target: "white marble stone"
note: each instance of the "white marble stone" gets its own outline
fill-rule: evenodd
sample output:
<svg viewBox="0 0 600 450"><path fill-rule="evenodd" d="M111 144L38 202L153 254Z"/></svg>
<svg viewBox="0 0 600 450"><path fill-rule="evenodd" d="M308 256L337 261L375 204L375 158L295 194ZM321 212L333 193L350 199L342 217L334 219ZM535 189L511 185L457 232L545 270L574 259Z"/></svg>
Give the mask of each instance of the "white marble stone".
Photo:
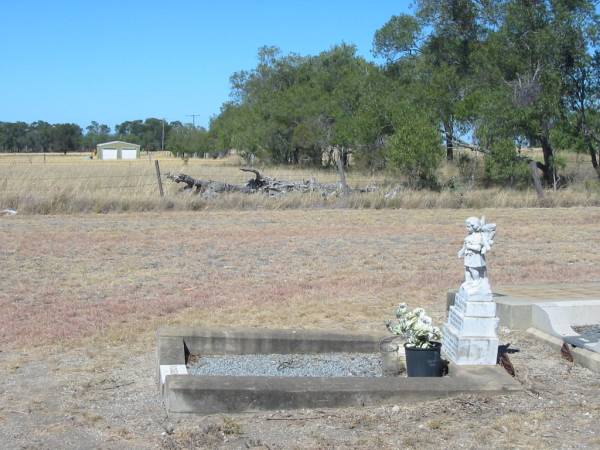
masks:
<svg viewBox="0 0 600 450"><path fill-rule="evenodd" d="M495 224L485 224L485 220L472 217L466 220L468 235L465 239L463 246L457 256L464 257L465 271L465 280L456 295L454 305L449 308L448 320L442 331L442 352L450 361L458 365L495 365L497 360L498 344L497 332L499 320L496 316L496 306L487 274L486 254L491 248L496 229Z"/></svg>
<svg viewBox="0 0 600 450"><path fill-rule="evenodd" d="M466 301L479 302L493 302L493 296L488 277L475 281L467 281L463 282L458 291L457 295Z"/></svg>
<svg viewBox="0 0 600 450"><path fill-rule="evenodd" d="M466 301L463 297L456 296L454 305L459 312L466 316L475 317L496 317L496 303L492 301L490 302L470 302Z"/></svg>
<svg viewBox="0 0 600 450"><path fill-rule="evenodd" d="M469 338L459 337L456 330L446 325L443 329L442 351L445 357L455 364L460 365L495 365L497 361L497 354L499 341L497 337L473 337Z"/></svg>
<svg viewBox="0 0 600 450"><path fill-rule="evenodd" d="M187 375L187 369L186 365L182 364L178 364L174 365L160 365L160 374L161 384L165 384L166 376L169 375L175 375L179 374L183 375Z"/></svg>
<svg viewBox="0 0 600 450"><path fill-rule="evenodd" d="M458 331L461 337L493 337L497 336L497 330L499 322L499 319L495 317L472 317L464 315L458 311L453 305L449 312L448 324Z"/></svg>

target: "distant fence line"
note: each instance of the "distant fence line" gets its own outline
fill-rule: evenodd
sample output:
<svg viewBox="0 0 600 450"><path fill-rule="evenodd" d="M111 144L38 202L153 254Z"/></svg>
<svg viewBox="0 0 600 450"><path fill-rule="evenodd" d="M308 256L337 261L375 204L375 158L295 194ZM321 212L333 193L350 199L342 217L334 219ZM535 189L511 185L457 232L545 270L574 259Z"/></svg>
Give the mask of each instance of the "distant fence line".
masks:
<svg viewBox="0 0 600 450"><path fill-rule="evenodd" d="M236 184L245 184L254 175L239 171L240 167L229 164L211 164L187 163L177 158L155 159L151 162L159 162L163 170L159 182L153 166L145 158L129 161L104 161L75 158L65 161L56 161L60 156L42 161L39 154L35 159L28 155L16 158L10 158L5 155L0 155L0 194L22 194L36 190L40 192L55 192L67 189L79 190L88 193L98 190L111 191L139 190L145 192L151 187L160 191L159 184L174 185L164 176L169 172L177 172L182 171L197 178ZM332 170L325 170L275 166L260 169L263 175L286 181L299 182L314 179L323 183L337 183L339 179L337 172ZM363 187L384 181L382 175L374 177L361 174L353 175L350 171L347 182L354 187Z"/></svg>

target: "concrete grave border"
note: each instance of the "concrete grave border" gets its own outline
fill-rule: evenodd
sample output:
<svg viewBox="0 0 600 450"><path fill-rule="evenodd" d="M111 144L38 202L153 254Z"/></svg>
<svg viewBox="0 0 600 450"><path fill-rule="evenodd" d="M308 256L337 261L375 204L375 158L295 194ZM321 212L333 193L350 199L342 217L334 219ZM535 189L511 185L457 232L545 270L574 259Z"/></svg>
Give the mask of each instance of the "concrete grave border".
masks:
<svg viewBox="0 0 600 450"><path fill-rule="evenodd" d="M521 390L521 385L507 374L500 366L451 366L449 376L441 378L415 378L393 377L370 378L354 377L237 377L193 376L187 374L186 363L190 354L278 354L343 352L372 353L379 351L380 336L300 330L265 330L261 329L233 330L223 330L181 327L159 328L157 339L157 353L158 365L157 378L168 415L228 413L258 410L343 407L398 403L418 400L433 399L466 393L498 394Z"/></svg>

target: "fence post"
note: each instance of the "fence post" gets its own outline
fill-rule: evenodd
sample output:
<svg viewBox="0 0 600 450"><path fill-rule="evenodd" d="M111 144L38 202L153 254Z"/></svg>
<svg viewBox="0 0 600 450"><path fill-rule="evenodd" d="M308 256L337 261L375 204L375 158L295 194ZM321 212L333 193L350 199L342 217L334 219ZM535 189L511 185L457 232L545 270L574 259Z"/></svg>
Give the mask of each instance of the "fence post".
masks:
<svg viewBox="0 0 600 450"><path fill-rule="evenodd" d="M157 179L159 191L161 197L164 197L164 193L162 183L160 171L159 162L158 160L155 160L155 166Z"/></svg>

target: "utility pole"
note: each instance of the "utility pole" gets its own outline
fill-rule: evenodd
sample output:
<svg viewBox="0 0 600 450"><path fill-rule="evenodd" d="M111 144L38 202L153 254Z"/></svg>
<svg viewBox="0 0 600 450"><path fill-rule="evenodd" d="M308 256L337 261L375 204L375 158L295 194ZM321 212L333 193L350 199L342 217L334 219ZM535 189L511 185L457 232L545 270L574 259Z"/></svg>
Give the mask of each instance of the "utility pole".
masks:
<svg viewBox="0 0 600 450"><path fill-rule="evenodd" d="M165 119L163 117L162 122L162 127L161 144L161 151L164 151L164 133L165 127L164 123Z"/></svg>
<svg viewBox="0 0 600 450"><path fill-rule="evenodd" d="M197 114L189 114L191 115L186 115L186 117L192 117L193 125L194 129L195 127L195 117L199 117L201 115Z"/></svg>

